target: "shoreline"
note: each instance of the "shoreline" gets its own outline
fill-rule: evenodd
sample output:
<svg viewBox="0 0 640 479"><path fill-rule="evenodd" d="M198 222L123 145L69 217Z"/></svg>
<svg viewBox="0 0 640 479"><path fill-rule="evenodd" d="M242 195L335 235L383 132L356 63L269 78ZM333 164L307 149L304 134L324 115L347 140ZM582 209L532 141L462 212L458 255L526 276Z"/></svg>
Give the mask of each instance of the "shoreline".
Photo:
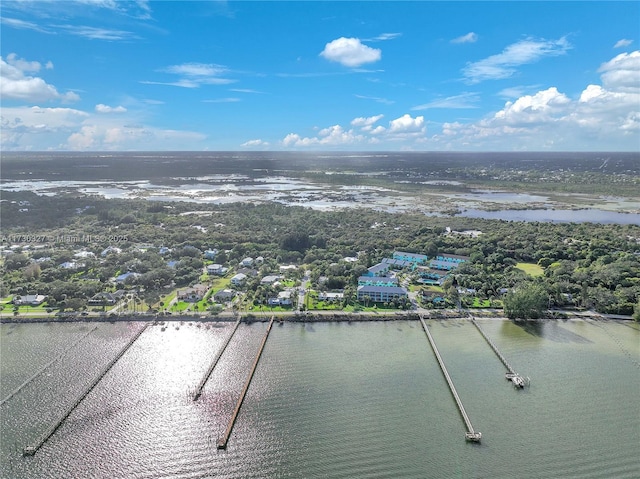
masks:
<svg viewBox="0 0 640 479"><path fill-rule="evenodd" d="M591 311L584 312L564 311L541 318L533 319L509 319L498 311L468 311L445 310L436 312L414 311L376 314L366 313L338 313L328 312L306 313L273 313L258 316L251 314L240 315L241 321L246 323L261 322L268 322L272 316L280 323L288 322L297 323L342 322L373 322L407 320L419 320L421 317L426 320L456 320L473 318L483 320L519 321L540 322L555 320L567 321L576 320L610 320L633 321L632 316L614 315L604 315ZM10 317L0 316L0 324L62 323L127 322L141 322L158 324L194 322L198 323L233 322L238 319L238 315L229 314L209 315L184 315L166 316L139 314L138 315L92 316L71 315L54 317L50 316Z"/></svg>

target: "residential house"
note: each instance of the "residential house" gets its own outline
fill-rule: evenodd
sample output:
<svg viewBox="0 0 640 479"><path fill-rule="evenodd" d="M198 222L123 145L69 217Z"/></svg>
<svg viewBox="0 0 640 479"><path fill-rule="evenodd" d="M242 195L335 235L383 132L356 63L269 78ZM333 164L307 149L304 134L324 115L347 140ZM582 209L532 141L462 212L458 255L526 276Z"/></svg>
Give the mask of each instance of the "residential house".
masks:
<svg viewBox="0 0 640 479"><path fill-rule="evenodd" d="M33 295L27 295L17 296L11 301L15 305L24 305L37 306L41 304L46 300L46 296L39 294L35 294Z"/></svg>
<svg viewBox="0 0 640 479"><path fill-rule="evenodd" d="M95 306L114 305L124 296L125 292L124 290L119 290L115 292L104 292L98 293L88 300L88 305Z"/></svg>
<svg viewBox="0 0 640 479"><path fill-rule="evenodd" d="M387 264L392 268L397 269L411 268L413 269L415 267L416 263L409 261L397 259L385 258L382 261L382 263Z"/></svg>
<svg viewBox="0 0 640 479"><path fill-rule="evenodd" d="M272 285L281 279L282 279L282 275L267 275L261 279L260 284L265 285Z"/></svg>
<svg viewBox="0 0 640 479"><path fill-rule="evenodd" d="M228 270L228 268L224 267L220 264L212 264L206 266L206 270L207 274L212 275L224 275Z"/></svg>
<svg viewBox="0 0 640 479"><path fill-rule="evenodd" d="M427 284L442 284L450 272L448 270L436 269L430 267L424 266L419 266L417 270L419 278L419 282Z"/></svg>
<svg viewBox="0 0 640 479"><path fill-rule="evenodd" d="M214 260L219 252L217 249L209 249L204 252L204 257L205 259Z"/></svg>
<svg viewBox="0 0 640 479"><path fill-rule="evenodd" d="M449 254L438 254L435 259L438 261L442 262L446 262L453 263L457 265L458 265L469 260L471 258L468 256L457 255Z"/></svg>
<svg viewBox="0 0 640 479"><path fill-rule="evenodd" d="M215 302L221 303L231 301L235 297L236 293L234 290L230 289L224 289L217 291L213 296Z"/></svg>
<svg viewBox="0 0 640 479"><path fill-rule="evenodd" d="M109 246L101 252L101 256L104 257L108 256L110 254L119 254L123 251L119 248L114 246Z"/></svg>
<svg viewBox="0 0 640 479"><path fill-rule="evenodd" d="M367 285L368 286L398 286L398 279L394 277L378 276L360 276L358 279L358 285L361 286Z"/></svg>
<svg viewBox="0 0 640 479"><path fill-rule="evenodd" d="M397 299L404 298L408 296L407 290L403 287L391 286L358 286L357 291L357 297L358 301L365 301L367 297L373 302L388 302Z"/></svg>
<svg viewBox="0 0 640 479"><path fill-rule="evenodd" d="M390 267L389 264L383 263L379 263L375 265L368 268L368 272L367 275L370 276L385 276L388 272Z"/></svg>
<svg viewBox="0 0 640 479"><path fill-rule="evenodd" d="M240 263L241 265L245 267L249 267L253 265L254 261L254 259L250 257L245 257Z"/></svg>
<svg viewBox="0 0 640 479"><path fill-rule="evenodd" d="M425 264L428 260L428 256L420 254L404 252L400 251L395 251L393 254L393 259L404 261L414 264Z"/></svg>
<svg viewBox="0 0 640 479"><path fill-rule="evenodd" d="M84 267L84 263L80 263L73 261L68 261L58 265L64 269L77 269L83 267Z"/></svg>
<svg viewBox="0 0 640 479"><path fill-rule="evenodd" d="M192 287L178 290L177 295L178 300L189 302L197 302L202 300L206 294L208 290L208 286L201 284L197 284Z"/></svg>
<svg viewBox="0 0 640 479"><path fill-rule="evenodd" d="M320 301L331 302L336 302L341 301L344 297L344 293L342 292L319 292L318 295L318 300Z"/></svg>
<svg viewBox="0 0 640 479"><path fill-rule="evenodd" d="M240 286L244 284L247 278L247 275L243 273L238 273L230 279L231 284L235 285L236 286Z"/></svg>
<svg viewBox="0 0 640 479"><path fill-rule="evenodd" d="M271 306L292 306L291 294L291 290L286 290L278 293L278 297L273 297L268 299L268 304Z"/></svg>
<svg viewBox="0 0 640 479"><path fill-rule="evenodd" d="M437 260L432 260L429 264L430 268L438 270L449 271L456 268L459 264L454 262L449 261Z"/></svg>
<svg viewBox="0 0 640 479"><path fill-rule="evenodd" d="M129 272L121 274L115 278L115 282L118 283L122 283L126 282L129 278L136 279L139 275L140 274L133 272Z"/></svg>

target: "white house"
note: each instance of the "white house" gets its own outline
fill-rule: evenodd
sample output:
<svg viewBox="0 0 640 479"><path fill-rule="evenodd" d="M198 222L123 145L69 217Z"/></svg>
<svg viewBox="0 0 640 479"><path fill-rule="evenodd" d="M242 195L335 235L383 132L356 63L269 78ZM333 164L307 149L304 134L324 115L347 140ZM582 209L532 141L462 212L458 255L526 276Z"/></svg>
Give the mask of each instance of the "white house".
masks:
<svg viewBox="0 0 640 479"><path fill-rule="evenodd" d="M210 264L212 265L207 265L206 268L207 274L212 275L224 275L228 270L228 268L224 267L220 264Z"/></svg>
<svg viewBox="0 0 640 479"><path fill-rule="evenodd" d="M37 306L43 303L46 298L44 295L38 294L33 295L25 295L14 298L12 302L15 305L26 305Z"/></svg>
<svg viewBox="0 0 640 479"><path fill-rule="evenodd" d="M238 273L230 279L231 284L238 286L243 285L247 278L247 275L243 273Z"/></svg>
<svg viewBox="0 0 640 479"><path fill-rule="evenodd" d="M254 259L250 257L247 257L243 259L240 264L243 266L248 267L253 265L254 261Z"/></svg>
<svg viewBox="0 0 640 479"><path fill-rule="evenodd" d="M280 305L281 306L289 306L292 304L291 297L291 291L289 290L279 292L278 297L273 297L268 299L268 304L272 306Z"/></svg>

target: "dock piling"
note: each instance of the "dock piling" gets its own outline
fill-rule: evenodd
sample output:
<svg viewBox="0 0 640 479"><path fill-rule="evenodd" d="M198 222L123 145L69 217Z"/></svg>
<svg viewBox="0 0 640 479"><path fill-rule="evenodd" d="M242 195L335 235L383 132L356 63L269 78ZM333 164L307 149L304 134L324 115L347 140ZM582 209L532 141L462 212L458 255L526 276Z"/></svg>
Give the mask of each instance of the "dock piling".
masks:
<svg viewBox="0 0 640 479"><path fill-rule="evenodd" d="M201 395L205 384L208 380L218 362L239 326L241 319L239 318L236 322L232 330L226 339L221 348L216 355L213 360L197 387L195 392L193 396L193 401L197 401Z"/></svg>
<svg viewBox="0 0 640 479"><path fill-rule="evenodd" d="M33 456L42 446L56 431L71 414L80 403L84 400L100 381L126 352L147 328L149 324L145 324L145 326L133 336L114 358L104 367L98 375L91 383L76 399L60 418L51 425L33 444L26 446L23 450L23 455L28 456Z"/></svg>
<svg viewBox="0 0 640 479"><path fill-rule="evenodd" d="M507 361L505 357L501 353L496 346L486 334L477 322L473 316L471 316L471 321L475 326L500 360L508 371L504 377L509 380L513 383L515 387L520 388L524 388L524 386L529 384L530 381L528 377L526 379L517 373L515 371Z"/></svg>
<svg viewBox="0 0 640 479"><path fill-rule="evenodd" d="M430 344L453 396L465 424L467 431L465 434L465 440L473 442L480 442L482 435L480 431L475 431L468 415L456 390L452 380L448 372L441 356L426 323L422 317L420 317L420 321L426 334Z"/></svg>
<svg viewBox="0 0 640 479"><path fill-rule="evenodd" d="M240 410L254 374L274 322L275 317L272 316L256 356L241 393L223 436L217 440L217 449L226 449L227 443Z"/></svg>

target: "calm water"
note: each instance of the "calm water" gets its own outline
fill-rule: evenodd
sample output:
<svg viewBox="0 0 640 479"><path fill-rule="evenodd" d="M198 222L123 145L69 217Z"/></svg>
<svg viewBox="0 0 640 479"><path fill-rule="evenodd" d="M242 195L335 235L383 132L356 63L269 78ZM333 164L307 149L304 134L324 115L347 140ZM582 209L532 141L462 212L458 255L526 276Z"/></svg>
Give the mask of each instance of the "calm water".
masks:
<svg viewBox="0 0 640 479"><path fill-rule="evenodd" d="M482 445L465 443L463 423L418 321L274 325L226 451L217 450L214 443L223 432L266 328L266 323L242 324L196 403L189 398L232 324L172 324L165 330L151 325L34 457L23 458L20 451L46 429L139 328L142 323L104 323L1 408L1 473L4 478L337 478L565 478L640 478L640 460L636 451L640 440L640 329L637 324L582 321L515 324L507 321L479 321L517 371L532 378L531 388L518 392L505 380L503 366L471 323L464 320L428 323L475 428L483 433ZM3 398L96 324L1 325L1 397Z"/></svg>

